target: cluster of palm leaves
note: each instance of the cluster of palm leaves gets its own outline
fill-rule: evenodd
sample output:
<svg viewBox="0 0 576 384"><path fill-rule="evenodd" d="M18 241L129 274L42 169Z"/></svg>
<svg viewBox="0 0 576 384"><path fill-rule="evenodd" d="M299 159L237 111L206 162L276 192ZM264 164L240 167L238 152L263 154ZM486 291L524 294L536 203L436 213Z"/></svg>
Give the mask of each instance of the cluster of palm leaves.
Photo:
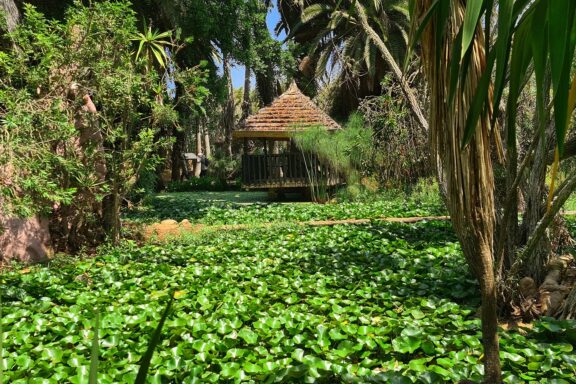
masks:
<svg viewBox="0 0 576 384"><path fill-rule="evenodd" d="M308 82L332 83L337 85L334 109L345 115L357 107L360 99L381 93L381 81L387 73L391 72L400 84L409 106L420 125L426 130L427 125L416 97L405 79L400 63L404 62L408 45L409 14L407 0L279 0L278 4L282 17L277 31L285 30L288 34L288 38L301 45L300 70Z"/></svg>

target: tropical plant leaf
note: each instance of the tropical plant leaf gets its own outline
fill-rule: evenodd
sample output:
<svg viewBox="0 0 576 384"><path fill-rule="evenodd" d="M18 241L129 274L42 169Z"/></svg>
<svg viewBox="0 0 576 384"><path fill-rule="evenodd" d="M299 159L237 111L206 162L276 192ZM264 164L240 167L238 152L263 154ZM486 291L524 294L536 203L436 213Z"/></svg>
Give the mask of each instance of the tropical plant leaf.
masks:
<svg viewBox="0 0 576 384"><path fill-rule="evenodd" d="M91 349L91 358L89 378L89 384L96 384L98 381L99 354L99 337L100 319L100 315L99 311L96 311L95 315L94 332Z"/></svg>
<svg viewBox="0 0 576 384"><path fill-rule="evenodd" d="M564 148L564 144L569 118L568 104L570 81L570 73L574 49L574 41L571 37L574 26L574 14L576 6L576 2L569 0L555 0L548 4L548 19L549 26L548 41L550 56L550 66L554 96L554 112L557 146L559 152L560 158L563 156Z"/></svg>
<svg viewBox="0 0 576 384"><path fill-rule="evenodd" d="M495 44L494 49L496 53L496 67L494 83L493 111L498 111L501 98L505 85L505 76L508 65L508 61L511 45L510 37L512 33L513 26L513 0L503 0L498 3L498 37Z"/></svg>
<svg viewBox="0 0 576 384"><path fill-rule="evenodd" d="M436 46L435 59L438 68L441 58L441 53L443 42L446 32L446 26L448 22L450 15L452 3L451 0L438 0L438 9L435 15L436 28L435 39L435 48Z"/></svg>
<svg viewBox="0 0 576 384"><path fill-rule="evenodd" d="M159 49L156 47L151 47L151 52L152 52L161 68L165 68L165 63L164 59L165 53L163 50Z"/></svg>
<svg viewBox="0 0 576 384"><path fill-rule="evenodd" d="M328 13L333 9L330 5L326 4L317 3L309 6L304 9L301 14L301 19L303 23L307 23L323 14Z"/></svg>
<svg viewBox="0 0 576 384"><path fill-rule="evenodd" d="M141 56L143 48L144 48L145 42L144 40L140 40L138 49L136 55L136 59L139 59Z"/></svg>
<svg viewBox="0 0 576 384"><path fill-rule="evenodd" d="M531 24L527 22L521 25L516 32L513 44L510 63L510 76L509 93L507 107L507 146L516 146L516 120L518 104L518 99L522 90L521 87L525 84L524 80L526 76L526 71L531 59L531 53L530 38Z"/></svg>
<svg viewBox="0 0 576 384"><path fill-rule="evenodd" d="M457 35L454 43L450 61L450 74L449 97L449 105L453 104L454 97L457 89L460 69L462 44L461 43L463 34L463 30L461 28Z"/></svg>
<svg viewBox="0 0 576 384"><path fill-rule="evenodd" d="M437 10L440 0L435 0L430 7L426 12L421 21L417 29L413 34L411 38L409 53L405 59L404 68L407 68L409 62L411 57L412 52L414 52L416 45L420 40L422 33L429 23L431 19L435 14ZM414 5L414 1L410 1L410 7L412 8ZM414 11L410 11L412 15Z"/></svg>
<svg viewBox="0 0 576 384"><path fill-rule="evenodd" d="M540 126L541 134L544 134L544 126L543 122L545 118L544 87L548 47L547 49L547 17L541 17L547 14L547 6L548 2L543 1L539 1L534 10L536 17L532 17L531 24L530 40L531 45L536 83L536 95L537 111L541 120Z"/></svg>
<svg viewBox="0 0 576 384"><path fill-rule="evenodd" d="M486 0L485 5L486 12L485 19L483 20L489 21L484 23L485 29L484 28L485 34L484 32L485 40L485 52L489 52L490 50L490 38L486 38L486 37L491 36L491 23L494 5L494 0Z"/></svg>
<svg viewBox="0 0 576 384"><path fill-rule="evenodd" d="M174 299L174 294L171 294L167 304L160 320L150 340L147 350L144 355L140 363L140 367L134 384L145 384L148 372L153 355L155 350L157 346L161 342L162 334L162 330L165 322L170 314L171 309Z"/></svg>
<svg viewBox="0 0 576 384"><path fill-rule="evenodd" d="M470 107L468 111L462 144L462 149L470 142L474 135L477 124L482 113L485 113L485 107L491 78L491 74L495 59L494 50L488 58L488 63L485 71L479 81Z"/></svg>
<svg viewBox="0 0 576 384"><path fill-rule="evenodd" d="M168 41L163 41L160 39L167 39L172 37L172 31L167 31L157 34L156 33L153 40L162 41L163 44L170 44L170 42Z"/></svg>
<svg viewBox="0 0 576 384"><path fill-rule="evenodd" d="M462 56L463 57L470 47L481 15L483 10L484 2L483 0L471 0L467 2L462 30L461 45L460 51Z"/></svg>

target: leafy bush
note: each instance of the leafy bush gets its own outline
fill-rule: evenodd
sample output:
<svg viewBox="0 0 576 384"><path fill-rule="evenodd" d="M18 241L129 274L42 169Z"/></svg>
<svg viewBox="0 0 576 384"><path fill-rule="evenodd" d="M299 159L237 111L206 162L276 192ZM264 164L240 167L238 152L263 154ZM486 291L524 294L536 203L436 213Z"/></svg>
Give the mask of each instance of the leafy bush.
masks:
<svg viewBox="0 0 576 384"><path fill-rule="evenodd" d="M93 2L88 6L77 0L69 7L63 20L50 20L30 5L24 5L24 14L20 24L8 37L12 43L8 49L0 53L0 77L5 80L0 83L0 185L0 211L26 216L39 213L50 216L52 236L60 250L74 251L101 241L107 234L112 241L118 239L120 224L119 219L121 202L136 189L146 190L154 180L142 178L150 175L161 161L161 155L168 144L169 128L176 124L177 114L172 100L167 97L167 87L163 69L149 62L155 55L138 58L135 54L136 43L130 43L137 34L136 15L129 0ZM189 81L183 81L183 98L179 103L198 105L206 95L204 71L199 66L180 71ZM198 108L190 108L186 116L192 116ZM160 34L166 38L170 33Z"/></svg>
<svg viewBox="0 0 576 384"><path fill-rule="evenodd" d="M231 158L227 156L221 151L217 150L214 155L210 160L208 171L209 175L216 179L220 180L221 183L225 183L230 180L234 179L238 176L240 169L241 163L239 159L235 157Z"/></svg>
<svg viewBox="0 0 576 384"><path fill-rule="evenodd" d="M87 7L76 1L69 9L63 22L49 20L29 5L25 5L22 22L10 36L14 49L3 52L0 59L0 76L5 79L0 86L2 132L7 133L0 136L0 170L8 169L8 184L1 191L2 209L18 214L50 213L56 239L63 249L77 249L102 237L102 227L109 228L111 236L118 228L116 218L121 200L130 192L142 170L153 169L158 159L153 154L162 144L154 138L154 128L145 123L155 103L154 95L148 84L163 84L157 72L142 74L141 64L133 60L131 46L127 43L136 31L136 18L127 1L99 2Z"/></svg>
<svg viewBox="0 0 576 384"><path fill-rule="evenodd" d="M294 140L296 144L303 153L309 164L313 164L316 157L324 164L329 166L332 170L345 177L348 186L359 186L362 170L372 156L372 132L364 126L362 118L359 114L353 114L350 118L348 123L343 129L331 132L327 131L324 127L311 127L294 135ZM317 173L314 167L308 167L307 171L311 182L312 193L314 200L328 200L323 195L327 194L327 182L322 174Z"/></svg>
<svg viewBox="0 0 576 384"><path fill-rule="evenodd" d="M428 177L432 175L432 170L427 136L414 119L405 103L405 99L397 83L390 76L384 78L382 89L386 92L381 96L365 98L360 104L359 110L367 127L373 131L374 155L368 164L367 171L372 174L377 176L381 185L388 188L393 187L399 188L403 185L412 184L422 177Z"/></svg>

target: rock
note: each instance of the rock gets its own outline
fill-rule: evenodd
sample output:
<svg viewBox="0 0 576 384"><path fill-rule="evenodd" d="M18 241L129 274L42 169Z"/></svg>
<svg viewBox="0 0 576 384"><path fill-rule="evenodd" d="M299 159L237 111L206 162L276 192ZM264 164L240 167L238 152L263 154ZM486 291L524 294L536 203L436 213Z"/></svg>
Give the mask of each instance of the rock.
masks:
<svg viewBox="0 0 576 384"><path fill-rule="evenodd" d="M164 220L159 223L162 225L178 225L178 222L175 220L167 219L169 220Z"/></svg>
<svg viewBox="0 0 576 384"><path fill-rule="evenodd" d="M0 216L0 261L4 262L11 261L17 261L27 263L39 262L48 260L53 254L49 229L49 220L44 218L35 217L29 218L8 218Z"/></svg>

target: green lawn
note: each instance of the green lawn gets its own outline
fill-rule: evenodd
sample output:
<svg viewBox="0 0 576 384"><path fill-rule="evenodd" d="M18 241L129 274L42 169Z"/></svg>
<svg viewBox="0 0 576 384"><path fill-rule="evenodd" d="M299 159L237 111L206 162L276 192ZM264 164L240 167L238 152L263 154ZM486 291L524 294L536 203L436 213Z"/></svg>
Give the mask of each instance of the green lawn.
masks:
<svg viewBox="0 0 576 384"><path fill-rule="evenodd" d="M171 292L179 291L173 312L164 328L164 339L152 359L151 382L218 383L236 382L335 383L441 383L465 379L479 380L482 372L479 322L474 315L478 305L476 285L469 273L448 223L434 222L404 225L374 222L370 225L324 227L276 226L272 229L214 233L208 238L190 238L160 246L126 243L119 247L103 249L99 256L75 262L66 261L7 272L0 276L3 303L2 328L5 383L87 383L95 310L101 310L100 383L133 383L139 362ZM514 331L502 333L502 354L506 383L574 383L576 360L571 342L576 342L576 325L545 320L524 336Z"/></svg>

